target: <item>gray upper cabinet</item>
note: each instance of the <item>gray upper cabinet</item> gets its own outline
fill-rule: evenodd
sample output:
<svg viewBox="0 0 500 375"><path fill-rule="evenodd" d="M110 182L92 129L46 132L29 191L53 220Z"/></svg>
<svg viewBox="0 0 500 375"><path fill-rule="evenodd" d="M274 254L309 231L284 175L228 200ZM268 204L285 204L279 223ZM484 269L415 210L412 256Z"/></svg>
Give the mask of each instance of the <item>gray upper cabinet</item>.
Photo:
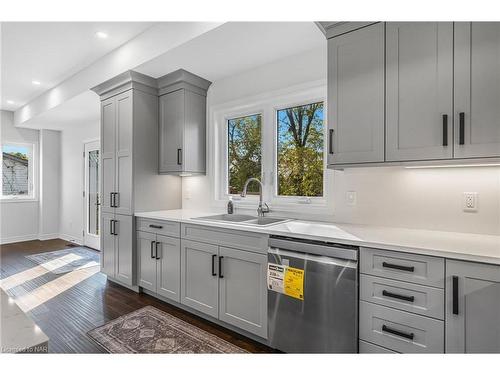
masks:
<svg viewBox="0 0 500 375"><path fill-rule="evenodd" d="M218 246L186 240L181 240L181 303L218 319L218 296L219 278L217 270Z"/></svg>
<svg viewBox="0 0 500 375"><path fill-rule="evenodd" d="M328 40L328 164L379 162L384 162L384 70L385 66L384 47L384 23L379 23Z"/></svg>
<svg viewBox="0 0 500 375"><path fill-rule="evenodd" d="M115 180L116 158L115 145L116 123L116 102L114 98L110 98L101 102L101 187L101 208L102 212L107 212L114 213L114 208L112 202L113 197L112 195L115 191Z"/></svg>
<svg viewBox="0 0 500 375"><path fill-rule="evenodd" d="M459 158L494 157L500 157L500 23L496 22L455 23L455 137L455 148L454 157Z"/></svg>
<svg viewBox="0 0 500 375"><path fill-rule="evenodd" d="M500 266L460 261L446 260L446 352L453 353L500 353Z"/></svg>
<svg viewBox="0 0 500 375"><path fill-rule="evenodd" d="M402 161L444 159L453 158L452 118L453 114L453 22L388 22L386 26L386 161Z"/></svg>
<svg viewBox="0 0 500 375"><path fill-rule="evenodd" d="M101 104L101 124L102 156L101 189L103 198L102 203L102 210L105 212L115 212L121 214L132 214L132 123L133 94L131 90L105 100Z"/></svg>
<svg viewBox="0 0 500 375"><path fill-rule="evenodd" d="M219 269L220 280L219 287L219 319L259 336L267 338L267 287L266 283L267 261L267 255L259 254L220 246L219 250L221 270Z"/></svg>
<svg viewBox="0 0 500 375"><path fill-rule="evenodd" d="M179 175L184 174L205 174L206 170L206 92L211 82L181 69L158 79L160 98L159 143L159 173Z"/></svg>

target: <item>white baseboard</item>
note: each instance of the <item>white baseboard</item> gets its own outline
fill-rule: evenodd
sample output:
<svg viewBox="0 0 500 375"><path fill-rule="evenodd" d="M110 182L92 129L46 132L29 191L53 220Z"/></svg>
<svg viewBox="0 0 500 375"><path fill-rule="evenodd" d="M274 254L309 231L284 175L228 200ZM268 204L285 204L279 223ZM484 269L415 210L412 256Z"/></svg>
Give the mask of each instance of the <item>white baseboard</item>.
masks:
<svg viewBox="0 0 500 375"><path fill-rule="evenodd" d="M78 238L73 236L61 233L59 233L58 236L58 238L71 242L75 243L81 246L82 244L83 246L83 240L82 238Z"/></svg>
<svg viewBox="0 0 500 375"><path fill-rule="evenodd" d="M38 239L43 241L44 240L56 239L60 238L60 234L58 233L55 233L51 234L40 234L38 237Z"/></svg>
<svg viewBox="0 0 500 375"><path fill-rule="evenodd" d="M31 234L33 235L14 236L12 237L0 238L0 244L6 244L18 242L22 242L27 241L36 240L39 238L38 234Z"/></svg>

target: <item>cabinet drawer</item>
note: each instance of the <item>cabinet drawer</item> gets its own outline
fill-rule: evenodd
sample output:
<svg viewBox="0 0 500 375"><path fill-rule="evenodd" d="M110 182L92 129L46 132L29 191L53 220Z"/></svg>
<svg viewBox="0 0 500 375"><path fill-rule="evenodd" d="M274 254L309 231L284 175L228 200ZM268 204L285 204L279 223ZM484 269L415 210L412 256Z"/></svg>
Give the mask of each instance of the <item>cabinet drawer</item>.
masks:
<svg viewBox="0 0 500 375"><path fill-rule="evenodd" d="M180 237L180 223L178 222L166 221L156 220L141 218L137 218L136 229L140 231L153 233L161 235L171 236L176 237Z"/></svg>
<svg viewBox="0 0 500 375"><path fill-rule="evenodd" d="M444 259L442 258L425 256L413 254L389 251L370 248L361 248L360 257L360 272L366 274L388 278L441 288L444 288Z"/></svg>
<svg viewBox="0 0 500 375"><path fill-rule="evenodd" d="M207 226L188 224L181 224L181 237L185 239L204 242L229 247L260 253L267 254L268 244L268 236L262 234L237 230L225 229Z"/></svg>
<svg viewBox="0 0 500 375"><path fill-rule="evenodd" d="M366 275L361 274L360 277L360 299L365 301L383 305L443 320L444 318L444 290L436 288L389 279Z"/></svg>
<svg viewBox="0 0 500 375"><path fill-rule="evenodd" d="M398 354L397 352L390 350L374 344L361 340L359 340L359 353L362 354Z"/></svg>
<svg viewBox="0 0 500 375"><path fill-rule="evenodd" d="M359 329L359 339L367 341L401 353L444 353L444 322L410 313L405 312L362 301L360 302Z"/></svg>

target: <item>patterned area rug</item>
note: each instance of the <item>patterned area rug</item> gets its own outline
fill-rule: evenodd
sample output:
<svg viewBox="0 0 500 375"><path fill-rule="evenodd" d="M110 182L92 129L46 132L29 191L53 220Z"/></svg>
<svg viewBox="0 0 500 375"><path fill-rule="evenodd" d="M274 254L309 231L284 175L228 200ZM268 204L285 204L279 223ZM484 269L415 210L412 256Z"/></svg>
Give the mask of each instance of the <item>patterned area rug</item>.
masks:
<svg viewBox="0 0 500 375"><path fill-rule="evenodd" d="M218 337L151 306L147 306L133 312L120 317L102 326L89 331L87 334L110 353L229 353L248 353L248 352Z"/></svg>
<svg viewBox="0 0 500 375"><path fill-rule="evenodd" d="M72 248L25 256L27 258L53 273L58 274L67 273L76 270L95 266L99 264L99 252L85 247L76 247Z"/></svg>

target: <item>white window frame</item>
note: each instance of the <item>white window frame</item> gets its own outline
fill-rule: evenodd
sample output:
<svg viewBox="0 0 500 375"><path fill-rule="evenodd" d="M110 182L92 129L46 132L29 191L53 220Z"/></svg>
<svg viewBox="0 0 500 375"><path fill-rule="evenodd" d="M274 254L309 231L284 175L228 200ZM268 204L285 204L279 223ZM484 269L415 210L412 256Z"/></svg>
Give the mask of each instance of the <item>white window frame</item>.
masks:
<svg viewBox="0 0 500 375"><path fill-rule="evenodd" d="M3 175L0 181L0 201L5 202L30 201L34 201L37 199L36 194L36 183L35 166L37 162L37 158L35 157L37 150L36 143L15 142L7 141L2 141L1 145L2 147L2 152L0 155L0 164L3 169L3 147L11 145L16 146L27 147L29 151L28 152L28 195L3 195Z"/></svg>
<svg viewBox="0 0 500 375"><path fill-rule="evenodd" d="M296 86L273 92L246 98L215 106L209 111L209 164L208 169L211 182L211 193L214 201L212 205L216 207L224 207L229 197L227 193L228 173L227 122L231 119L258 114L262 115L262 175L261 180L264 186L263 200L271 206L271 210L278 211L300 212L307 208L308 213L332 214L331 190L332 182L332 174L327 173L327 151L325 146L324 151L323 197L296 197L278 196L277 188L277 110L291 107L319 102L324 102L323 114L324 145L326 145L327 126L326 82L322 80L302 85ZM238 195L232 195L236 208L255 208L259 196L253 195L242 198Z"/></svg>

